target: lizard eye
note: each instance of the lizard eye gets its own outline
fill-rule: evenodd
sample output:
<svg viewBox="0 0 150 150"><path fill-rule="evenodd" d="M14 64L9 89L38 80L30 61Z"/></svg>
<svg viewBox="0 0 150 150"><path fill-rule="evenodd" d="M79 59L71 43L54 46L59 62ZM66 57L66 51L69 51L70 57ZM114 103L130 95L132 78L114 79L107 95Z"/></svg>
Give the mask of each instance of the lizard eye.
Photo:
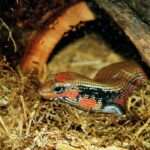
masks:
<svg viewBox="0 0 150 150"><path fill-rule="evenodd" d="M65 89L65 87L61 87L57 86L56 88L55 86L53 90L58 93L62 93Z"/></svg>

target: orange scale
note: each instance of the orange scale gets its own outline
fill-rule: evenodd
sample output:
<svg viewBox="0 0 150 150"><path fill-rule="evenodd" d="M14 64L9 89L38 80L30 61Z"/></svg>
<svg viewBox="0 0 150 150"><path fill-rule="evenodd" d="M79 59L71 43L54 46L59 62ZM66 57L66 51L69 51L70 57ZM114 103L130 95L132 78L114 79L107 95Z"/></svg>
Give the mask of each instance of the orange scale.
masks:
<svg viewBox="0 0 150 150"><path fill-rule="evenodd" d="M59 73L55 75L55 79L56 81L63 82L68 81L73 79L73 76L72 78L71 73L67 72L63 72Z"/></svg>
<svg viewBox="0 0 150 150"><path fill-rule="evenodd" d="M67 91L63 93L59 94L58 95L62 97L67 97L73 100L76 99L76 98L79 94L79 92L74 90L70 91Z"/></svg>
<svg viewBox="0 0 150 150"><path fill-rule="evenodd" d="M95 99L93 99L83 98L84 99L81 99L79 104L82 108L83 107L87 109L90 109L95 108L97 103Z"/></svg>
<svg viewBox="0 0 150 150"><path fill-rule="evenodd" d="M117 99L116 102L118 105L124 106L127 100L126 98L119 98L121 99Z"/></svg>

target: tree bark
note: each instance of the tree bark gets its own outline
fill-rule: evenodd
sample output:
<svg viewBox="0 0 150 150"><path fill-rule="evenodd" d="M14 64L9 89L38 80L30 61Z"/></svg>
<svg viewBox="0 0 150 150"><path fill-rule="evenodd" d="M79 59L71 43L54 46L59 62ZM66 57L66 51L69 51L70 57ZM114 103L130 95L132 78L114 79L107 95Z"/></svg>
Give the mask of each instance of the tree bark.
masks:
<svg viewBox="0 0 150 150"><path fill-rule="evenodd" d="M104 0L95 0L99 7L105 10L113 19L120 27L126 35L131 41L134 44L141 56L143 61L150 67L150 30L148 26L135 15L135 14L129 7L126 3L122 1Z"/></svg>

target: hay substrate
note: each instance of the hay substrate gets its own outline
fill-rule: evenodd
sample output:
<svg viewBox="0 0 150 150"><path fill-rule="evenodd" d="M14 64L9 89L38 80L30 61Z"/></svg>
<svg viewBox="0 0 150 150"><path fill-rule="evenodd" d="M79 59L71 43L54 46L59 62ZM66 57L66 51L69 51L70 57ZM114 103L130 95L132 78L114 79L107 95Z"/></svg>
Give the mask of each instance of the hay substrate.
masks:
<svg viewBox="0 0 150 150"><path fill-rule="evenodd" d="M4 59L1 59L0 64L0 149L7 150L11 149L14 150L99 150L107 148L108 149L125 150L146 150L150 149L150 81L146 82L141 89L139 89L129 98L127 106L127 111L126 115L120 117L109 114L91 113L79 110L78 109L58 101L52 101L52 102L41 99L38 94L39 81L37 79L36 75L32 74L25 76L21 73L19 69L14 70L10 66ZM89 72L97 70L95 68L87 67ZM57 72L58 63L61 59L58 59L55 68ZM54 65L53 63L56 58L48 65ZM70 61L67 66L72 66ZM81 69L80 64L77 68ZM90 60L93 55L90 54ZM83 41L87 41L86 37ZM68 50L65 50L68 55ZM83 48L81 44L78 45ZM69 50L73 51L73 49Z"/></svg>

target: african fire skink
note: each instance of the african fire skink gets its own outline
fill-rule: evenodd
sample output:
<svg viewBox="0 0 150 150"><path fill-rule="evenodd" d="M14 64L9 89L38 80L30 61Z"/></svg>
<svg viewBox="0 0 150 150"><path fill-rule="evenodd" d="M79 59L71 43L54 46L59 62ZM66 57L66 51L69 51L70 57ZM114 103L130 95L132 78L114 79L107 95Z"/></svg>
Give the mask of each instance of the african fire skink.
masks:
<svg viewBox="0 0 150 150"><path fill-rule="evenodd" d="M77 73L71 72L61 72L56 74L52 76L52 79L43 84L39 90L40 95L44 98L46 99L53 100L59 100L62 102L64 102L77 107L84 110L96 112L113 113L119 114L120 115L124 113L125 111L126 102L128 98L136 88L142 85L147 79L147 78L144 72L140 66L135 63L131 61L128 62L126 61L122 62L121 62L110 65L101 69L96 75L94 79L90 79L81 75Z"/></svg>

